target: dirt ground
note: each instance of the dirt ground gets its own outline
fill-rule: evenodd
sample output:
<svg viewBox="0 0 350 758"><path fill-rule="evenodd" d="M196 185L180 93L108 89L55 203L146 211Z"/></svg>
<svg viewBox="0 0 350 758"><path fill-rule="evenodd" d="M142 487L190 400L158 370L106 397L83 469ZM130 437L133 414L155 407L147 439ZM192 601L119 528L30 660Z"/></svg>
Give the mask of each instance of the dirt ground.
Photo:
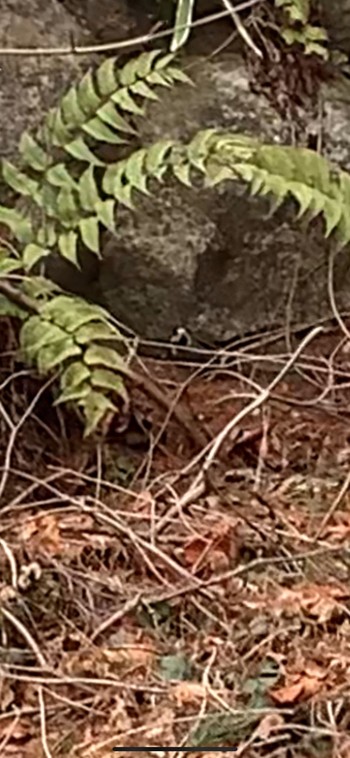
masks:
<svg viewBox="0 0 350 758"><path fill-rule="evenodd" d="M263 403L261 393L281 371L299 343L266 347L261 339L253 347L236 347L223 366L185 365L139 359L137 370L151 376L170 401L167 412L143 390L131 388L132 411L103 437L83 441L80 423L72 411L52 410L52 387L46 388L18 363L11 326L3 320L1 371L1 532L0 755L21 758L61 757L101 758L126 747L152 747L196 746L195 756L208 755L207 747L237 747L236 756L290 758L349 756L350 590L350 493L349 367L350 335L334 325L310 343ZM172 415L176 404L209 443L204 451ZM209 467L210 445L228 424L232 426Z"/></svg>

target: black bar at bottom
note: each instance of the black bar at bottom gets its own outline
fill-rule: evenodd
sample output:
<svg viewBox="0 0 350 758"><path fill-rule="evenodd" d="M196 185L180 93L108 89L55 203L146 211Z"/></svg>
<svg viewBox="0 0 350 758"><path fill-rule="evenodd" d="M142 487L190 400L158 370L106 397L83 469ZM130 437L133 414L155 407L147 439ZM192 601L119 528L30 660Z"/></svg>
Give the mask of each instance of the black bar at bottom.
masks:
<svg viewBox="0 0 350 758"><path fill-rule="evenodd" d="M117 752L176 752L180 751L183 752L202 752L206 751L217 752L235 752L238 748L233 747L231 748L224 747L220 748L212 747L208 746L204 747L158 747L146 746L144 747L116 747L112 748L112 751Z"/></svg>

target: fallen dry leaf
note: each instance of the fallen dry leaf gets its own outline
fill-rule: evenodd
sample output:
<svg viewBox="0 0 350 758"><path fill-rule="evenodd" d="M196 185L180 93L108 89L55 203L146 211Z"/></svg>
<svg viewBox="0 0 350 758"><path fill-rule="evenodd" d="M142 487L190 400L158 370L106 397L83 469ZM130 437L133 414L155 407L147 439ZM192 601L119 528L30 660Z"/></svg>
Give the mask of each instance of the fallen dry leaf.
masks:
<svg viewBox="0 0 350 758"><path fill-rule="evenodd" d="M188 682L182 682L174 686L171 691L171 695L176 701L178 707L185 705L193 704L197 703L202 700L205 696L206 692L205 688L202 684L195 682Z"/></svg>

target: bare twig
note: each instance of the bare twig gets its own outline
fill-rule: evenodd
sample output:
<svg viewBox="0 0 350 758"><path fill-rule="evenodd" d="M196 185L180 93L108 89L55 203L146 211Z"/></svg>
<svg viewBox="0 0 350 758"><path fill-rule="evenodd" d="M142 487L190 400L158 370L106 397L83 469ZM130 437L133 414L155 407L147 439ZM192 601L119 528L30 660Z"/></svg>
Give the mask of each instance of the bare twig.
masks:
<svg viewBox="0 0 350 758"><path fill-rule="evenodd" d="M175 29L174 27L160 32L146 34L117 42L86 46L76 46L73 44L55 48L42 47L32 48L16 48L12 47L0 48L0 55L13 56L42 56L65 55L86 55L126 49L132 47L147 44L156 40L172 36ZM225 10L207 16L192 22L191 28L202 26L216 21L231 15L231 11ZM261 3L263 0L247 0L239 5L234 9L236 13L243 11ZM188 26L187 23L184 28Z"/></svg>
<svg viewBox="0 0 350 758"><path fill-rule="evenodd" d="M261 391L259 395L255 398L237 414L230 420L207 448L203 450L201 454L196 457L196 462L205 455L204 461L198 474L190 487L183 496L186 500L186 505L191 501L191 493L197 497L198 488L203 482L207 473L214 462L218 453L224 442L236 426L240 424L243 419L266 402L275 388L289 371L307 345L318 335L323 331L322 327L315 327L303 340L280 371L274 378L267 388Z"/></svg>

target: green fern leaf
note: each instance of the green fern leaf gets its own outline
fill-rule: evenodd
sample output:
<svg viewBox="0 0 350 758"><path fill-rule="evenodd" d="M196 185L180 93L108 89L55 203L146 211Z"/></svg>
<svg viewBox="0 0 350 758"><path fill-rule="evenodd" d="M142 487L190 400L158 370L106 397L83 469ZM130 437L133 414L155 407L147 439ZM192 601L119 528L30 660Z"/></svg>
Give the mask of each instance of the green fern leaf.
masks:
<svg viewBox="0 0 350 758"><path fill-rule="evenodd" d="M78 237L77 233L72 230L61 234L58 239L58 245L61 255L72 263L77 267L79 267L77 256L77 243Z"/></svg>
<svg viewBox="0 0 350 758"><path fill-rule="evenodd" d="M98 68L96 72L96 78L99 91L102 96L108 96L112 94L117 88L119 83L118 78L116 74L116 61L115 57L111 57L106 59Z"/></svg>
<svg viewBox="0 0 350 758"><path fill-rule="evenodd" d="M145 166L147 174L160 178L168 168L166 161L167 156L169 156L171 150L175 144L173 140L164 139L156 143L146 150Z"/></svg>
<svg viewBox="0 0 350 758"><path fill-rule="evenodd" d="M75 361L68 366L68 367L62 374L60 378L60 383L63 390L70 389L70 390L78 387L88 380L90 379L91 372L85 365L82 361Z"/></svg>
<svg viewBox="0 0 350 758"><path fill-rule="evenodd" d="M126 165L126 159L110 165L106 170L103 177L102 184L103 191L108 195L114 194L114 189L115 185L121 182L122 180Z"/></svg>
<svg viewBox="0 0 350 758"><path fill-rule="evenodd" d="M102 224L108 229L112 231L115 229L115 200L109 199L104 201L100 200L95 204L95 211L98 221Z"/></svg>
<svg viewBox="0 0 350 758"><path fill-rule="evenodd" d="M172 66L166 69L165 75L171 83L177 82L177 81L181 83L193 85L193 81L180 69Z"/></svg>
<svg viewBox="0 0 350 758"><path fill-rule="evenodd" d="M9 255L9 251L5 248L0 248L0 277L5 277L9 274L21 268L22 266L22 262L11 255Z"/></svg>
<svg viewBox="0 0 350 758"><path fill-rule="evenodd" d="M191 176L191 166L188 162L182 161L184 162L179 162L172 164L171 168L174 175L181 183L188 187L192 187Z"/></svg>
<svg viewBox="0 0 350 758"><path fill-rule="evenodd" d="M149 194L147 187L147 175L145 169L145 160L147 152L143 147L142 149L136 151L127 159L125 167L125 176L130 185L145 194Z"/></svg>
<svg viewBox="0 0 350 758"><path fill-rule="evenodd" d="M340 222L338 226L337 231L339 242L341 246L344 246L350 242L350 215L348 209L344 210Z"/></svg>
<svg viewBox="0 0 350 758"><path fill-rule="evenodd" d="M119 354L111 348L99 346L100 345L91 345L86 352L84 358L86 365L91 366L98 366L115 370L123 373L127 373L127 366Z"/></svg>
<svg viewBox="0 0 350 758"><path fill-rule="evenodd" d="M132 134L136 134L136 130L119 114L114 103L110 101L97 110L97 116L103 121L111 126L115 129L124 132Z"/></svg>
<svg viewBox="0 0 350 758"><path fill-rule="evenodd" d="M75 158L80 161L87 162L92 165L97 166L103 166L105 163L95 156L89 148L84 141L82 137L78 137L78 138L64 145L64 150Z"/></svg>
<svg viewBox="0 0 350 758"><path fill-rule="evenodd" d="M78 95L76 87L72 87L62 99L61 102L60 107L64 122L70 125L75 126L81 125L85 122L86 118L86 114L81 108L79 102Z"/></svg>
<svg viewBox="0 0 350 758"><path fill-rule="evenodd" d="M71 333L75 333L80 327L98 319L107 320L107 314L104 310L98 306L92 305L75 297L67 295L59 295L43 306L42 313L46 320L55 322L58 325L66 332Z"/></svg>
<svg viewBox="0 0 350 758"><path fill-rule="evenodd" d="M81 348L76 344L72 338L65 335L63 339L59 342L50 343L40 349L36 357L36 361L38 368L40 374L46 374L66 361L81 354Z"/></svg>
<svg viewBox="0 0 350 758"><path fill-rule="evenodd" d="M46 179L49 183L56 187L64 187L68 189L76 189L77 186L75 181L68 171L64 163L58 163L51 167L46 173Z"/></svg>
<svg viewBox="0 0 350 758"><path fill-rule="evenodd" d="M116 413L117 409L113 403L101 393L95 392L90 392L79 404L83 410L86 422L84 437L89 436L94 431L95 431L108 412Z"/></svg>
<svg viewBox="0 0 350 758"><path fill-rule="evenodd" d="M41 172L45 171L50 164L52 160L51 156L47 153L43 149L29 133L25 131L22 134L19 144L19 151L25 164L31 167L36 171Z"/></svg>
<svg viewBox="0 0 350 758"><path fill-rule="evenodd" d="M198 133L188 146L187 151L187 155L190 162L193 166L205 174L206 168L206 162L210 154L210 149L212 145L212 138L216 133L216 129L208 129Z"/></svg>
<svg viewBox="0 0 350 758"><path fill-rule="evenodd" d="M60 219L63 224L67 223L70 225L79 219L79 211L75 197L72 191L65 187L61 187L58 194L57 201L57 208L60 215Z"/></svg>
<svg viewBox="0 0 350 758"><path fill-rule="evenodd" d="M62 391L58 398L54 402L54 406L58 406L59 404L71 402L77 402L84 399L88 397L91 392L91 385L87 382L83 382L83 383L74 387L68 387Z"/></svg>
<svg viewBox="0 0 350 758"><path fill-rule="evenodd" d="M137 72L137 77L140 79L144 79L151 73L155 60L161 55L161 50L157 49L147 52L141 53L136 60Z"/></svg>
<svg viewBox="0 0 350 758"><path fill-rule="evenodd" d="M34 243L30 243L24 248L22 256L23 264L26 271L28 271L40 260L48 255L48 250Z"/></svg>
<svg viewBox="0 0 350 758"><path fill-rule="evenodd" d="M11 189L24 196L34 196L38 188L38 182L30 178L28 175L21 172L10 162L4 159L2 160L2 172L4 180Z"/></svg>
<svg viewBox="0 0 350 758"><path fill-rule="evenodd" d="M106 323L92 321L91 323L85 324L75 332L75 339L78 344L86 345L91 343L94 341L106 340L110 341L121 335L112 330L110 325Z"/></svg>
<svg viewBox="0 0 350 758"><path fill-rule="evenodd" d="M136 82L138 76L137 65L137 59L132 59L127 62L124 66L119 72L119 78L120 84L124 87L129 87Z"/></svg>
<svg viewBox="0 0 350 758"><path fill-rule="evenodd" d="M12 234L22 243L27 243L32 240L33 236L32 224L30 219L22 214L17 210L8 208L0 205L0 222L9 228Z"/></svg>
<svg viewBox="0 0 350 758"><path fill-rule="evenodd" d="M82 174L79 181L79 197L82 208L86 211L93 211L97 202L99 202L100 198L94 176L94 166L89 166Z"/></svg>
<svg viewBox="0 0 350 758"><path fill-rule="evenodd" d="M82 126L82 129L88 134L98 141L106 142L112 144L124 144L125 140L121 138L113 131L98 117L95 117Z"/></svg>
<svg viewBox="0 0 350 758"><path fill-rule="evenodd" d="M156 86L171 87L171 85L166 76L166 72L152 71L147 77L147 83Z"/></svg>
<svg viewBox="0 0 350 758"><path fill-rule="evenodd" d="M79 223L79 227L83 242L87 248L98 255L100 251L99 224L98 218L95 216L91 216L87 218L80 219Z"/></svg>
<svg viewBox="0 0 350 758"><path fill-rule="evenodd" d="M145 81L139 80L134 83L130 88L131 92L136 95L138 95L146 99L149 99L158 102L159 98L156 94L148 85Z"/></svg>
<svg viewBox="0 0 350 758"><path fill-rule="evenodd" d="M90 115L96 111L102 104L101 97L96 93L92 71L88 71L81 80L77 88L78 100L80 106L87 115Z"/></svg>
<svg viewBox="0 0 350 758"><path fill-rule="evenodd" d="M50 136L50 144L59 147L63 146L72 139L72 131L63 120L61 112L59 108L49 111L46 120L46 127Z"/></svg>
<svg viewBox="0 0 350 758"><path fill-rule="evenodd" d="M66 337L66 336L59 327L46 321L40 315L30 317L23 326L20 335L20 345L23 352L30 362L35 360L41 348L50 345L60 344Z"/></svg>
<svg viewBox="0 0 350 758"><path fill-rule="evenodd" d="M124 383L121 377L111 371L104 369L95 369L92 373L91 378L91 382L94 387L115 392L127 402L127 394Z"/></svg>
<svg viewBox="0 0 350 758"><path fill-rule="evenodd" d="M121 109L129 112L133 114L142 116L144 115L144 111L141 107L137 105L133 98L131 97L127 88L123 88L118 91L111 96L111 98L115 104L117 104Z"/></svg>
<svg viewBox="0 0 350 758"><path fill-rule="evenodd" d="M57 236L55 227L54 223L50 223L47 219L43 227L38 230L36 240L37 244L42 247L47 248L51 248L55 245L57 240Z"/></svg>

